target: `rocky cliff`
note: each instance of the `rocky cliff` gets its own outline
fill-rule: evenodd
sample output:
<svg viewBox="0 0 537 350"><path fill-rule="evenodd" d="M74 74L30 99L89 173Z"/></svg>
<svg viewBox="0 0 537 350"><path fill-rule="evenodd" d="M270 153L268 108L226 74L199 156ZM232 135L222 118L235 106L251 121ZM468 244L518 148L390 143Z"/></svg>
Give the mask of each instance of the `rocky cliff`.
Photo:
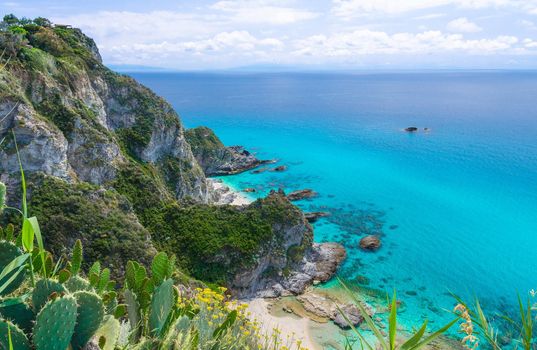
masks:
<svg viewBox="0 0 537 350"><path fill-rule="evenodd" d="M98 259L117 269L130 259L149 261L158 248L176 255L178 268L189 275L207 282L227 284L239 295L251 295L263 290L273 294L296 293L315 280L323 281L334 272L342 256L339 247L312 245L312 229L300 211L278 192L247 207L211 206L214 194L204 174L229 173L255 166L259 160L243 150L224 147L210 129L202 128L188 132L188 139L178 116L167 102L129 77L112 72L103 65L95 43L79 30L61 26L40 25L27 23L0 23L0 50L5 52L0 61L0 180L9 184L10 202L16 205L20 175L14 135L29 183L30 213L39 217L47 247L59 256L79 238L83 241L89 264ZM112 269L118 276L123 271Z"/></svg>
<svg viewBox="0 0 537 350"><path fill-rule="evenodd" d="M260 160L255 156L241 146L232 146L226 147L212 130L206 127L199 127L187 130L185 134L187 139L191 146L194 155L207 176L211 176L237 174L254 168L261 165L274 162L270 160Z"/></svg>
<svg viewBox="0 0 537 350"><path fill-rule="evenodd" d="M6 50L5 61L9 60L0 75L0 114L5 116L0 133L0 139L5 137L11 129L17 134L21 157L28 172L40 172L60 178L72 183L83 181L98 185L105 185L116 179L119 173L132 159L151 166L162 177L177 199L189 197L208 203L210 196L204 175L194 158L187 142L178 116L167 102L130 78L115 73L103 66L94 42L77 29L26 25L16 34L4 33L3 40ZM17 158L11 141L6 151L0 154L1 173L4 181L9 181L8 174L16 174L18 166ZM14 37L8 48L10 34Z"/></svg>

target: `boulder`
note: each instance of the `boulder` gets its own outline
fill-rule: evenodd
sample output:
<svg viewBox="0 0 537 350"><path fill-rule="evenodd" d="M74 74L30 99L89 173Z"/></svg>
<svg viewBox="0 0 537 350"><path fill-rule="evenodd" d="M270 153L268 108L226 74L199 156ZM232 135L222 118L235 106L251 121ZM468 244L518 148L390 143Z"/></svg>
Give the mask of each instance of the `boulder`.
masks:
<svg viewBox="0 0 537 350"><path fill-rule="evenodd" d="M356 305L352 304L346 304L340 308L341 311L337 310L333 319L334 323L343 329L347 329L351 328L348 321L350 321L353 326L357 326L361 324L364 320L362 314ZM342 313L344 313L347 319L346 320Z"/></svg>
<svg viewBox="0 0 537 350"><path fill-rule="evenodd" d="M287 197L290 201L297 201L299 200L312 198L318 195L319 194L311 189L302 189L304 190L300 190L294 191L288 194Z"/></svg>
<svg viewBox="0 0 537 350"><path fill-rule="evenodd" d="M247 189L243 189L243 192L249 193L253 193L257 191L256 190L255 188L245 188Z"/></svg>
<svg viewBox="0 0 537 350"><path fill-rule="evenodd" d="M369 235L362 238L359 243L360 248L364 250L371 251L375 251L379 249L381 245L381 242L378 236L374 235Z"/></svg>

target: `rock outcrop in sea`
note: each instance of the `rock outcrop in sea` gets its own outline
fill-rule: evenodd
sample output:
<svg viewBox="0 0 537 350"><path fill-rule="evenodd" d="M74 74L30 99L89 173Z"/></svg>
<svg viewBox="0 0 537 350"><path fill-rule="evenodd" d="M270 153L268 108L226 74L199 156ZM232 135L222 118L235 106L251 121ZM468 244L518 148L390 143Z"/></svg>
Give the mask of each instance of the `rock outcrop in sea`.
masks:
<svg viewBox="0 0 537 350"><path fill-rule="evenodd" d="M198 162L207 176L229 175L236 174L252 169L264 164L274 163L274 160L259 160L251 153L241 146L234 146L226 147L212 130L206 127L198 127L186 131L186 137Z"/></svg>

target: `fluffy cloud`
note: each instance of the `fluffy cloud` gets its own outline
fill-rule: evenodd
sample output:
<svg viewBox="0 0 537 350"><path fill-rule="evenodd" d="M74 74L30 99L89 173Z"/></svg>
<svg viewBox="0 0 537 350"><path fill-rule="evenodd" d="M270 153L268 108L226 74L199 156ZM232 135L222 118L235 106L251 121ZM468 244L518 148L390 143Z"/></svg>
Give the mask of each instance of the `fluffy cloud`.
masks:
<svg viewBox="0 0 537 350"><path fill-rule="evenodd" d="M479 32L482 31L482 28L478 26L478 25L470 21L465 17L461 17L449 22L447 25L447 29L452 32L471 33Z"/></svg>
<svg viewBox="0 0 537 350"><path fill-rule="evenodd" d="M537 15L537 0L333 0L333 6L332 11L335 15L346 18L368 15L377 13L394 15L408 12L447 6L452 6L464 9L481 9L488 8L509 7L521 10L531 14L534 10Z"/></svg>
<svg viewBox="0 0 537 350"><path fill-rule="evenodd" d="M473 54L489 54L509 51L520 41L514 36L500 36L490 39L482 39L470 40L466 39L460 34L445 34L439 31L428 31L416 34L410 33L403 33L389 34L385 32L365 30L357 30L346 33L340 33L328 36L324 35L316 35L297 42L294 55L301 56L321 56L333 57L337 56L378 55L411 54L424 54L454 52L459 52Z"/></svg>

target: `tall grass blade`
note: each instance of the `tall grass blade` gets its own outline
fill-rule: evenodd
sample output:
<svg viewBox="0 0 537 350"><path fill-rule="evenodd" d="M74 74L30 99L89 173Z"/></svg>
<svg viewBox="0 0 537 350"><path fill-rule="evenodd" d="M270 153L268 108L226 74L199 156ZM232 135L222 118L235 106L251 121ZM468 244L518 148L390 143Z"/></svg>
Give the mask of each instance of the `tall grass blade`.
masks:
<svg viewBox="0 0 537 350"><path fill-rule="evenodd" d="M393 350L395 349L395 343L397 324L397 306L396 293L394 289L393 297L391 303L391 308L389 318L389 335L390 349Z"/></svg>
<svg viewBox="0 0 537 350"><path fill-rule="evenodd" d="M385 340L380 330L376 325L369 315L367 311L363 306L361 302L356 298L354 294L346 285L341 278L338 277L338 280L351 297L355 304L359 309L367 325L374 334L383 348L385 349L389 349L388 345Z"/></svg>
<svg viewBox="0 0 537 350"><path fill-rule="evenodd" d="M461 317L457 317L443 327L433 333L426 338L421 342L410 348L408 349L411 350L416 350L421 348L433 341L444 333L456 323L460 318Z"/></svg>
<svg viewBox="0 0 537 350"><path fill-rule="evenodd" d="M416 333L409 339L402 344L401 349L402 350L407 350L412 348L417 345L423 336L425 332L428 322L426 319L423 324L417 333Z"/></svg>
<svg viewBox="0 0 537 350"><path fill-rule="evenodd" d="M371 346L363 336L360 331L358 331L355 327L353 323L347 316L339 306L340 305L336 305L336 307L347 323L350 327L353 332L358 336L361 344L361 348L363 349L365 344L369 350L374 350L374 347Z"/></svg>

